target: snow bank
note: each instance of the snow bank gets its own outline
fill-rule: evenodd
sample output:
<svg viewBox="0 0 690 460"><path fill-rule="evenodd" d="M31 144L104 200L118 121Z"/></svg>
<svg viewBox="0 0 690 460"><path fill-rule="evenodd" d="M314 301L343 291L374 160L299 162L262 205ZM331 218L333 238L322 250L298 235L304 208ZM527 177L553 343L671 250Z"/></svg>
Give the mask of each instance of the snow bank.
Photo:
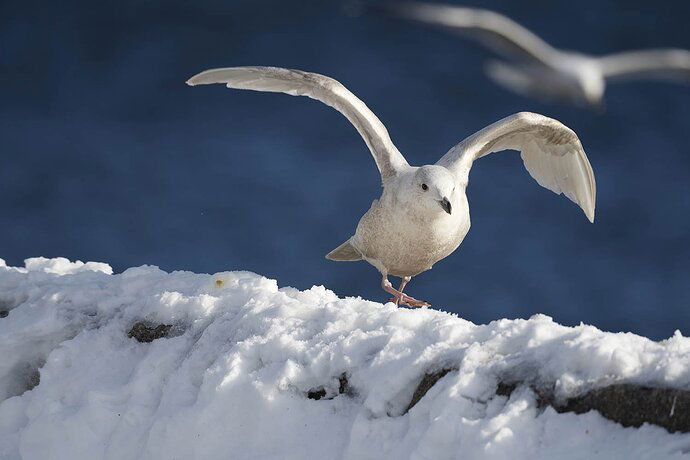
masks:
<svg viewBox="0 0 690 460"><path fill-rule="evenodd" d="M578 415L540 408L528 384L520 386L507 397L495 395L499 382L518 381L552 389L557 398L566 398L615 382L690 389L690 340L678 334L659 343L631 334L608 334L590 326L563 327L541 314L527 320L501 320L478 326L456 316L433 310L410 310L354 298L341 299L322 286L303 291L278 287L275 281L247 272L226 272L213 275L178 272L168 273L146 265L115 275L107 264L29 258L24 269L0 265L0 459L198 459L331 459L425 459L644 458L655 459L688 457L690 436L649 425L626 429L594 412ZM143 344L127 336L134 323L172 324L167 337ZM441 378L408 413L404 413L423 375L442 369L455 369Z"/></svg>

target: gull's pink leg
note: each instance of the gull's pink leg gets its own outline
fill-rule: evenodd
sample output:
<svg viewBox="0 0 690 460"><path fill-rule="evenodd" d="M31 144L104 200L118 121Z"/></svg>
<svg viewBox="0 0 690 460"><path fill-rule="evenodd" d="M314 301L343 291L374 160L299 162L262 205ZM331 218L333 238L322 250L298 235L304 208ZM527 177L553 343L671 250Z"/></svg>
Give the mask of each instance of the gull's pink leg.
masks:
<svg viewBox="0 0 690 460"><path fill-rule="evenodd" d="M411 279L410 275L402 278L401 283L398 289L402 294L404 289Z"/></svg>
<svg viewBox="0 0 690 460"><path fill-rule="evenodd" d="M403 295L403 294L395 289L387 278L387 275L383 275L381 286L385 291L394 296L390 301L391 301L398 305Z"/></svg>
<svg viewBox="0 0 690 460"><path fill-rule="evenodd" d="M425 301L416 299L402 292L406 285L411 279L411 277L403 277L400 287L397 291L387 279L385 275L382 280L382 288L387 292L395 296L389 300L393 302L397 305L401 304L405 306L414 307L428 307L432 305Z"/></svg>
<svg viewBox="0 0 690 460"><path fill-rule="evenodd" d="M400 295L389 300L397 304L398 306L401 301L402 301L404 306L405 304L403 291L408 282L411 280L411 277L403 277L400 285L398 289Z"/></svg>

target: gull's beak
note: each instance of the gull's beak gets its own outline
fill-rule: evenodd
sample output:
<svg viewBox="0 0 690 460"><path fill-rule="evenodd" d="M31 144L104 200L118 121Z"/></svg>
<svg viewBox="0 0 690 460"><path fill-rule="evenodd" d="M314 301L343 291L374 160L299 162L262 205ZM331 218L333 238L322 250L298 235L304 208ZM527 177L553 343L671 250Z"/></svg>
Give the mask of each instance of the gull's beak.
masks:
<svg viewBox="0 0 690 460"><path fill-rule="evenodd" d="M447 198L445 197L441 200L439 200L439 203L444 210L449 214L451 214L452 209L451 204Z"/></svg>

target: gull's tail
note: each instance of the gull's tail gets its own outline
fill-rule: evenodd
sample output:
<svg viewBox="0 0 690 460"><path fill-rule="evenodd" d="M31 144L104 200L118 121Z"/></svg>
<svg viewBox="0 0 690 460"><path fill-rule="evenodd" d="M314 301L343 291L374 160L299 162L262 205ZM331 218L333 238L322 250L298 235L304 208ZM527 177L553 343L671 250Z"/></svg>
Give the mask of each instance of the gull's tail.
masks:
<svg viewBox="0 0 690 460"><path fill-rule="evenodd" d="M360 252L351 244L349 238L348 240L327 254L326 257L327 259L335 261L355 261L362 260L362 256Z"/></svg>

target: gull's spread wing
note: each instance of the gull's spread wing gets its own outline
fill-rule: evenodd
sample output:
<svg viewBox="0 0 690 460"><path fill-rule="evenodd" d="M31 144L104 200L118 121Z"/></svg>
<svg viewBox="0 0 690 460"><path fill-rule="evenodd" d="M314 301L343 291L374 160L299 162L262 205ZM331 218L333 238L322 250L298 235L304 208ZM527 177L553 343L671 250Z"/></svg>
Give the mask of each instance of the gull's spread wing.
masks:
<svg viewBox="0 0 690 460"><path fill-rule="evenodd" d="M690 51L681 49L651 49L645 50L623 52L601 57L596 60L606 78L651 78L690 81Z"/></svg>
<svg viewBox="0 0 690 460"><path fill-rule="evenodd" d="M202 84L223 83L229 88L271 92L280 92L295 96L306 96L320 101L338 110L353 124L368 146L375 160L384 182L409 164L393 144L385 127L372 111L357 97L336 80L319 74L290 69L271 67L231 67L207 70L192 77L186 83L192 86Z"/></svg>
<svg viewBox="0 0 690 460"><path fill-rule="evenodd" d="M467 182L469 171L474 161L490 153L505 150L520 150L525 167L533 178L542 186L558 194L562 193L581 207L589 220L593 223L595 211L596 187L593 171L577 135L571 130L556 120L535 113L523 112L505 118L481 130L454 147L436 163L453 171L463 183Z"/></svg>
<svg viewBox="0 0 690 460"><path fill-rule="evenodd" d="M540 62L547 65L555 59L560 52L551 46L529 30L504 15L488 10L430 3L403 2L390 4L382 8L400 17L450 29L475 39L499 54L531 60Z"/></svg>

